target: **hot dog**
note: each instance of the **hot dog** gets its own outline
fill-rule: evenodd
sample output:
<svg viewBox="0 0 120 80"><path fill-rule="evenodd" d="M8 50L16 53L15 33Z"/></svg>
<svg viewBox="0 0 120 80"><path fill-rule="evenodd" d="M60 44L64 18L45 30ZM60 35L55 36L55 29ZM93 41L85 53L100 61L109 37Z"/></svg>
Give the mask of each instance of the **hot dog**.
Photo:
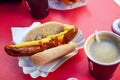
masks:
<svg viewBox="0 0 120 80"><path fill-rule="evenodd" d="M60 45L66 44L70 42L75 36L77 34L78 30L75 26L71 25L66 26L61 23L57 22L48 22L46 23L45 23L31 30L26 36L24 42L23 42L19 44L6 45L5 48L5 50L9 55L14 56L30 56L35 54L39 52L41 52L48 49L59 46Z"/></svg>

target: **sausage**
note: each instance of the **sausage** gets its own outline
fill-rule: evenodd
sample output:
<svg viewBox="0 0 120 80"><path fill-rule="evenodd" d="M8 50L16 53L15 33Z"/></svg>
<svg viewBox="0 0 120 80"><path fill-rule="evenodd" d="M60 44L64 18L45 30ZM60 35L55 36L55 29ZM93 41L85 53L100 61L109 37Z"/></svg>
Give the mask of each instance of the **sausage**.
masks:
<svg viewBox="0 0 120 80"><path fill-rule="evenodd" d="M67 6L68 6L81 1L82 0L60 0Z"/></svg>
<svg viewBox="0 0 120 80"><path fill-rule="evenodd" d="M32 46L28 46L17 48L18 47L13 47L9 45L5 47L5 51L8 52L6 53L12 56L30 56L38 52L40 52L46 49L53 47L55 47L54 43L50 42L48 43L46 43L38 45Z"/></svg>

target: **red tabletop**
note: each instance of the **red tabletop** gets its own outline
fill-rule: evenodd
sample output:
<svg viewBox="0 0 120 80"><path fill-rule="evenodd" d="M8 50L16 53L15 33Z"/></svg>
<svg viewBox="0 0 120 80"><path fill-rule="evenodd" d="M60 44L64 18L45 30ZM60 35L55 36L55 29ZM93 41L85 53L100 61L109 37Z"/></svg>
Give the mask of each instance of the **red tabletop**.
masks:
<svg viewBox="0 0 120 80"><path fill-rule="evenodd" d="M67 24L72 24L77 26L82 32L85 38L85 39L92 33L96 30L101 31L112 31L111 26L114 20L120 18L120 7L112 0L88 0L87 5L83 7L78 8L71 10L62 11L58 10L50 9L50 13L49 14L46 18L39 20L33 19L30 14L24 2L18 3L6 3L0 4L0 46L0 79L3 80L66 80L67 78L74 77L80 80L94 80L94 79L89 73L88 67L88 63L83 49L81 49L77 52L79 53L67 61L55 71L50 73L46 78L39 77L35 79L31 78L30 75L26 74L23 74L22 67L21 69L18 65L18 58L16 57L12 57L6 54L4 50L4 46L12 41L11 28L12 27L20 26L21 27L25 27L30 25L34 22L37 21L43 23L49 21L56 21L61 22ZM111 79L109 80L120 80L120 65L119 65L115 73Z"/></svg>

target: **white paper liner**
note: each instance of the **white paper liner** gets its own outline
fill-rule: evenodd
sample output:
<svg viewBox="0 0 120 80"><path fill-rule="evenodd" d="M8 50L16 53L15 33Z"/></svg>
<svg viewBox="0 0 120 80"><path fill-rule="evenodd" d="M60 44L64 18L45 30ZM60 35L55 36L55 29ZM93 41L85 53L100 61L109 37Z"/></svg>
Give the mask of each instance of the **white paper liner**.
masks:
<svg viewBox="0 0 120 80"><path fill-rule="evenodd" d="M79 29L78 32L76 36L75 37L71 42L75 42L77 45L75 51L74 51L71 53L67 55L62 58L56 60L44 65L40 66L38 66L38 67L33 64L31 60L31 57L30 56L26 57L21 57L17 58L19 59L18 65L23 68L23 73L26 74L31 74L29 75L33 78L36 78L40 76L45 77L50 73L48 72L52 72L54 71L66 61L72 57L77 54L78 49L82 48L84 44L84 37ZM11 28L12 32L13 42L16 44L23 42L25 36L30 30L38 25L40 25L40 24L39 22L35 22L29 27L22 27L24 28L20 27L13 27Z"/></svg>
<svg viewBox="0 0 120 80"><path fill-rule="evenodd" d="M69 6L67 6L62 2L59 0L49 0L49 7L53 9L60 10L68 10L73 9L79 7L85 6L87 2L87 0L82 1L84 2L81 1L77 3L73 4Z"/></svg>

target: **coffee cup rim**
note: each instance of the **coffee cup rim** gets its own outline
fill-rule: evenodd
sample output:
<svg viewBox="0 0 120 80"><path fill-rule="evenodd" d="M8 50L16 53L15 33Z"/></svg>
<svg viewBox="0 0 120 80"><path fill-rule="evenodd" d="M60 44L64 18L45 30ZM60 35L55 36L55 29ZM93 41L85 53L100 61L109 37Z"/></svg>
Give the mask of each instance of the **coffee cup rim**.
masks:
<svg viewBox="0 0 120 80"><path fill-rule="evenodd" d="M92 33L86 40L85 42L84 49L86 56L92 61L98 64L102 65L106 65L107 66L116 64L120 62L120 58L119 60L115 60L115 61L109 63L105 63L97 61L91 57L87 51L87 46L86 48L87 43L90 39L92 37L96 34L94 33ZM107 33L107 34L111 35L120 40L120 36L112 32L108 31L99 31L98 34L103 34Z"/></svg>

